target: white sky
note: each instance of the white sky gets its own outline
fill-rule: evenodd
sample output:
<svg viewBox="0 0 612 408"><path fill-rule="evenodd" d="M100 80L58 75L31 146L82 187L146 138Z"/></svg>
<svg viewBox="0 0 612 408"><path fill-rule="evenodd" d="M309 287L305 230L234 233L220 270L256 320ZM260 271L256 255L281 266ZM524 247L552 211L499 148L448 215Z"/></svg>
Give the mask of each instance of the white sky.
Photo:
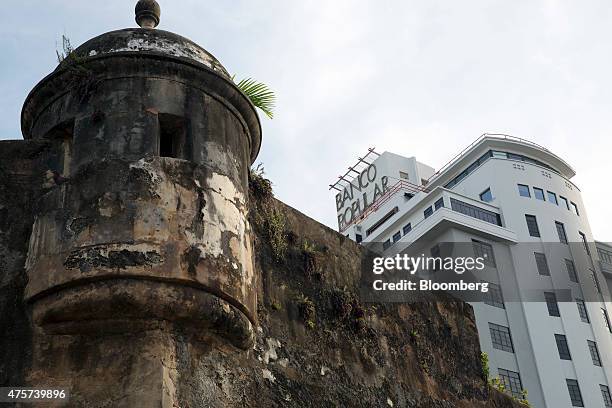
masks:
<svg viewBox="0 0 612 408"><path fill-rule="evenodd" d="M612 217L606 215L612 199L609 182L612 168L612 115L612 7L605 1L385 1L321 1L253 0L245 1L159 0L162 8L161 29L178 32L212 52L238 78L250 76L266 83L277 92L278 104L274 121L262 118L264 138L260 157L280 199L329 226L336 228L334 198L327 185L370 146L412 157L438 168L483 132L509 133L544 145L570 163L578 173L574 180L581 189L595 238L612 242ZM0 139L21 139L19 127L20 108L29 90L56 66L55 50L64 32L75 46L105 31L134 26L133 7L137 1L115 0L96 2L68 0L4 0L0 17Z"/></svg>

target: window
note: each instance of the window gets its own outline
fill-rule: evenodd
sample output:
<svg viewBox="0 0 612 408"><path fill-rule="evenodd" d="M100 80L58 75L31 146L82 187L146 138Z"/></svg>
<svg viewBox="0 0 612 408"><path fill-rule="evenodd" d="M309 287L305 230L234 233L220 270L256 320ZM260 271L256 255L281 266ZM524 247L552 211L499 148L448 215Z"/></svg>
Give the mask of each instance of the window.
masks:
<svg viewBox="0 0 612 408"><path fill-rule="evenodd" d="M577 283L579 282L577 274L574 263L572 260L566 259L565 260L566 267L570 281Z"/></svg>
<svg viewBox="0 0 612 408"><path fill-rule="evenodd" d="M560 314L557 301L556 295L552 292L544 292L544 295L548 310L550 316L560 317Z"/></svg>
<svg viewBox="0 0 612 408"><path fill-rule="evenodd" d="M393 209L386 214L366 231L366 236L368 236L382 225L396 214L399 210L397 206L396 205Z"/></svg>
<svg viewBox="0 0 612 408"><path fill-rule="evenodd" d="M508 327L503 326L491 323L489 323L490 334L492 340L492 344L494 348L512 353L514 352L512 341L509 329Z"/></svg>
<svg viewBox="0 0 612 408"><path fill-rule="evenodd" d="M535 198L539 200L545 201L544 191L543 190L539 188L533 187Z"/></svg>
<svg viewBox="0 0 612 408"><path fill-rule="evenodd" d="M523 389L519 373L512 371L500 368L498 368L498 374L500 379L504 385L506 390L510 391L513 397L521 398Z"/></svg>
<svg viewBox="0 0 612 408"><path fill-rule="evenodd" d="M475 170L487 160L492 156L492 152L488 151L477 160L468 166L468 168L461 173L452 180L445 184L444 187L450 189L456 185L468 175Z"/></svg>
<svg viewBox="0 0 612 408"><path fill-rule="evenodd" d="M572 208L574 209L574 213L578 216L580 215L577 205L573 202L571 202Z"/></svg>
<svg viewBox="0 0 612 408"><path fill-rule="evenodd" d="M586 323L590 323L586 307L584 300L580 299L576 299L577 308L578 308L579 315L582 321Z"/></svg>
<svg viewBox="0 0 612 408"><path fill-rule="evenodd" d="M601 368L602 364L601 359L598 351L597 344L596 342L589 340L587 340L589 350L592 360L592 361L595 366L600 366Z"/></svg>
<svg viewBox="0 0 612 408"><path fill-rule="evenodd" d="M493 199L493 197L490 188L487 188L486 190L482 192L479 196L481 201L488 202L492 201Z"/></svg>
<svg viewBox="0 0 612 408"><path fill-rule="evenodd" d="M550 276L550 271L547 262L545 254L536 252L534 254L539 275Z"/></svg>
<svg viewBox="0 0 612 408"><path fill-rule="evenodd" d="M356 234L356 241L357 243L361 243L362 241L362 235L360 234Z"/></svg>
<svg viewBox="0 0 612 408"><path fill-rule="evenodd" d="M585 251L590 255L590 252L587 240L585 234L581 232L579 232L580 237L584 247Z"/></svg>
<svg viewBox="0 0 612 408"><path fill-rule="evenodd" d="M556 227L556 228L560 242L566 244L568 243L567 236L565 231L564 224L556 221L555 223Z"/></svg>
<svg viewBox="0 0 612 408"><path fill-rule="evenodd" d="M488 291L485 295L484 303L488 305L500 308L505 309L504 303L503 296L500 285L493 283L486 282L488 283Z"/></svg>
<svg viewBox="0 0 612 408"><path fill-rule="evenodd" d="M391 245L391 240L389 239L387 240L383 243L383 250L384 250L388 249Z"/></svg>
<svg viewBox="0 0 612 408"><path fill-rule="evenodd" d="M427 208L424 212L424 217L427 218L433 214L433 210L431 206Z"/></svg>
<svg viewBox="0 0 612 408"><path fill-rule="evenodd" d="M435 210L439 210L437 209L444 207L444 202L443 198L439 198L434 204L434 205Z"/></svg>
<svg viewBox="0 0 612 408"><path fill-rule="evenodd" d="M577 380L571 379L566 379L567 386L571 400L572 406L582 407L584 406L579 386Z"/></svg>
<svg viewBox="0 0 612 408"><path fill-rule="evenodd" d="M555 193L548 191L547 190L548 198L549 202L554 203L552 204L558 205L557 197Z"/></svg>
<svg viewBox="0 0 612 408"><path fill-rule="evenodd" d="M185 122L183 118L175 115L158 113L159 129L159 156L164 157L179 158L183 159L186 158L185 149L185 141L186 137L185 133Z"/></svg>
<svg viewBox="0 0 612 408"><path fill-rule="evenodd" d="M451 206L452 210L480 220L500 226L502 225L500 215L494 212L486 210L476 206L466 203L462 201L451 198Z"/></svg>
<svg viewBox="0 0 612 408"><path fill-rule="evenodd" d="M60 175L66 178L70 176L73 145L73 140L75 124L75 118L59 123L48 131L45 136L45 139L52 139L56 141L61 148L58 152L58 158L57 162L50 166L50 170L56 172ZM104 114L99 112L92 115L92 120L96 122L96 118L103 121Z"/></svg>
<svg viewBox="0 0 612 408"><path fill-rule="evenodd" d="M603 316L604 323L608 331L612 333L612 327L611 329L609 318L606 309L602 308L601 307L602 318Z"/></svg>
<svg viewBox="0 0 612 408"><path fill-rule="evenodd" d="M612 398L610 394L609 387L605 385L600 384L600 388L604 402L604 406L607 408L612 407Z"/></svg>
<svg viewBox="0 0 612 408"><path fill-rule="evenodd" d="M559 196L560 199L563 204L567 209L568 210L570 210L569 202L568 201L565 197L561 196Z"/></svg>
<svg viewBox="0 0 612 408"><path fill-rule="evenodd" d="M523 197L526 197L531 198L529 186L527 185L518 184L518 187L519 195Z"/></svg>
<svg viewBox="0 0 612 408"><path fill-rule="evenodd" d="M401 232L398 231L398 232L393 235L393 242L396 242L400 240L401 236Z"/></svg>
<svg viewBox="0 0 612 408"><path fill-rule="evenodd" d="M568 345L567 340L565 335L557 334L555 334L555 339L557 346L560 358L560 359L567 360L571 360L571 356Z"/></svg>
<svg viewBox="0 0 612 408"><path fill-rule="evenodd" d="M403 233L404 235L408 234L411 230L412 228L411 223L406 224L403 228Z"/></svg>
<svg viewBox="0 0 612 408"><path fill-rule="evenodd" d="M532 215L525 215L526 221L530 236L535 237L540 237L540 234L538 226L536 217Z"/></svg>
<svg viewBox="0 0 612 408"><path fill-rule="evenodd" d="M557 173L559 172L550 166L542 162L523 155L501 151L493 151L491 150L487 152L471 165L467 168L471 171L475 170L477 167L481 165L490 158L508 159L513 160L520 161L540 166ZM456 184L455 180L450 181L452 182L447 183L446 188L450 188Z"/></svg>
<svg viewBox="0 0 612 408"><path fill-rule="evenodd" d="M598 253L601 261L605 263L612 264L612 252L606 250L601 248L597 248Z"/></svg>
<svg viewBox="0 0 612 408"><path fill-rule="evenodd" d="M479 257L484 259L484 264L494 267L496 266L495 258L494 255L493 250L491 245L487 243L475 240L472 240L475 258Z"/></svg>
<svg viewBox="0 0 612 408"><path fill-rule="evenodd" d="M400 179L404 179L408 180L409 178L409 177L408 173L400 171L399 172Z"/></svg>

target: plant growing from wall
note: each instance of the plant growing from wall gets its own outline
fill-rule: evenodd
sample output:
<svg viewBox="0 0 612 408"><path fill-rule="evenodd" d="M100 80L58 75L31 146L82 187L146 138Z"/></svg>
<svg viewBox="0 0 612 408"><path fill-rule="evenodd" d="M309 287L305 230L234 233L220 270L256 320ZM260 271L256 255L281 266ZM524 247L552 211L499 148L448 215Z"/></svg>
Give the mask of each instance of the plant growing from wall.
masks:
<svg viewBox="0 0 612 408"><path fill-rule="evenodd" d="M66 35L62 35L62 49L61 51L56 49L57 60L59 64L60 63L61 63L68 58L74 57L73 53L74 49L71 44L70 40Z"/></svg>
<svg viewBox="0 0 612 408"><path fill-rule="evenodd" d="M490 371L489 366L489 358L487 352L481 352L481 363L483 375L485 379L491 387L501 392L506 393L506 387L503 381L498 377L490 379L489 378ZM528 392L526 389L522 389L520 397L512 396L514 400L528 407L532 407L527 398Z"/></svg>
<svg viewBox="0 0 612 408"><path fill-rule="evenodd" d="M305 239L302 243L301 248L301 252L303 261L304 271L307 277L311 277L315 272L317 268L317 250L316 246L312 243Z"/></svg>
<svg viewBox="0 0 612 408"><path fill-rule="evenodd" d="M481 352L481 363L483 376L486 382L489 378L489 361L488 354L485 352Z"/></svg>
<svg viewBox="0 0 612 408"><path fill-rule="evenodd" d="M495 389L503 393L507 393L507 389L504 382L498 377L493 378L489 379L489 383L490 387ZM511 396L513 400L529 408L532 407L527 398L528 392L526 389L522 389L519 397L513 395ZM488 373L488 355L487 357L487 375ZM481 354L486 354L485 352ZM483 369L484 372L484 366Z"/></svg>
<svg viewBox="0 0 612 408"><path fill-rule="evenodd" d="M271 309L275 311L278 311L282 309L282 307L279 301L273 300L270 305Z"/></svg>
<svg viewBox="0 0 612 408"><path fill-rule="evenodd" d="M301 319L308 328L313 329L315 328L316 309L314 302L304 295L299 293L296 297L296 302L298 309L299 315Z"/></svg>
<svg viewBox="0 0 612 408"><path fill-rule="evenodd" d="M249 174L249 187L254 197L259 200L266 200L273 196L273 192L272 185L271 181L265 177L263 164L259 163L255 169L251 168Z"/></svg>
<svg viewBox="0 0 612 408"><path fill-rule="evenodd" d="M266 233L272 252L273 257L275 262L282 263L285 257L287 248L286 231L286 221L282 213L278 209L273 209L267 213L265 221Z"/></svg>
<svg viewBox="0 0 612 408"><path fill-rule="evenodd" d="M526 389L522 389L524 390L521 390L521 396L519 397L513 397L516 401L530 408L532 407L527 398L528 394L528 392Z"/></svg>
<svg viewBox="0 0 612 408"><path fill-rule="evenodd" d="M489 385L493 388L501 392L505 393L506 389L505 385L502 380L498 377L494 377L496 378L491 378L489 381Z"/></svg>
<svg viewBox="0 0 612 408"><path fill-rule="evenodd" d="M77 93L81 102L83 102L86 97L100 82L100 80L96 79L91 70L85 67L83 63L87 58L77 56L72 45L70 40L66 35L62 35L62 51L56 49L57 60L59 64L63 63L67 70L73 74L73 76L70 81L70 85L74 85L77 89Z"/></svg>

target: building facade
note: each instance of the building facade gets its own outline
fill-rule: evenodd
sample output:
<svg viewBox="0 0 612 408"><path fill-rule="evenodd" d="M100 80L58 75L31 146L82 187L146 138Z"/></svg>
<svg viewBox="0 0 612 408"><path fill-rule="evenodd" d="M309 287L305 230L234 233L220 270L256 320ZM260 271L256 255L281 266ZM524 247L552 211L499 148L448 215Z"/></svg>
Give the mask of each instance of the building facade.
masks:
<svg viewBox="0 0 612 408"><path fill-rule="evenodd" d="M370 154L351 170L335 184L339 228L345 235L389 257L413 247L439 254L439 243L467 243L477 255L487 254L486 266L477 277L490 285L484 301L472 301L482 349L489 357L490 377L499 377L508 392L516 396L527 389L529 402L536 408L585 407L612 407L610 391L612 376L612 330L610 325L612 276L612 246L594 241L579 188L571 180L576 173L564 160L545 148L525 140L503 135L483 135L437 172L413 158L405 158L392 153Z"/></svg>

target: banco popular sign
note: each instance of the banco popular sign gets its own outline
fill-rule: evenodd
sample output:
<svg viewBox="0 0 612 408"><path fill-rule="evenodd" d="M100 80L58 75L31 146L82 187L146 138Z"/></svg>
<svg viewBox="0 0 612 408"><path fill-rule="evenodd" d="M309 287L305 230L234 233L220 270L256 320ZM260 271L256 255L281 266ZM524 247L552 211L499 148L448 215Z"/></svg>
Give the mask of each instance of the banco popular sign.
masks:
<svg viewBox="0 0 612 408"><path fill-rule="evenodd" d="M375 164L371 164L365 169L347 185L345 185L344 189L336 195L336 203L339 229L342 230L356 219L384 193L389 190L388 181L388 177L383 175L379 177Z"/></svg>

